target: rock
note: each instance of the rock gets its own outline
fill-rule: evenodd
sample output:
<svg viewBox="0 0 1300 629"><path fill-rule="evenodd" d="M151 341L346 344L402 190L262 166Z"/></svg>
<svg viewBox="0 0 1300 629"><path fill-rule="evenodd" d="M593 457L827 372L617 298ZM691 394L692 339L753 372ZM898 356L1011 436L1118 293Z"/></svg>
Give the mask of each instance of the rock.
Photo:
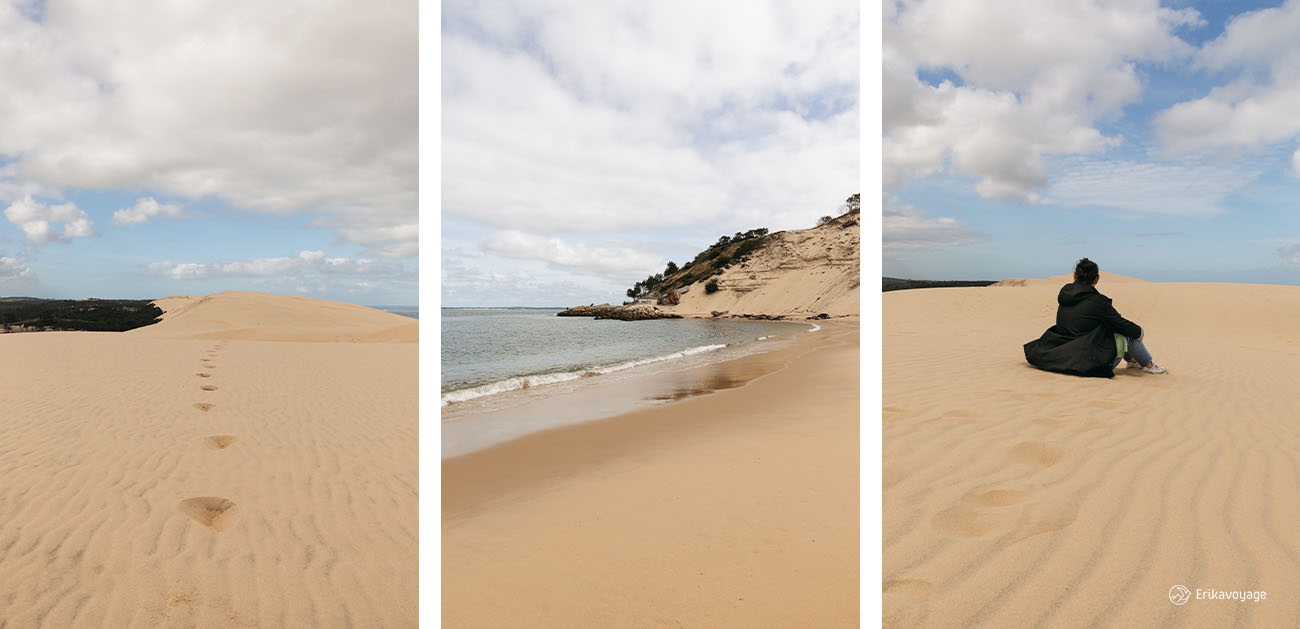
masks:
<svg viewBox="0 0 1300 629"><path fill-rule="evenodd" d="M720 316L728 314L729 311L719 311L713 310L715 311L711 311L711 316L714 317L720 317Z"/></svg>
<svg viewBox="0 0 1300 629"><path fill-rule="evenodd" d="M681 319L681 315L665 312L651 306L645 305L614 306L607 304L593 306L577 306L561 312L556 316L590 316L596 319L612 319L628 321L660 319Z"/></svg>

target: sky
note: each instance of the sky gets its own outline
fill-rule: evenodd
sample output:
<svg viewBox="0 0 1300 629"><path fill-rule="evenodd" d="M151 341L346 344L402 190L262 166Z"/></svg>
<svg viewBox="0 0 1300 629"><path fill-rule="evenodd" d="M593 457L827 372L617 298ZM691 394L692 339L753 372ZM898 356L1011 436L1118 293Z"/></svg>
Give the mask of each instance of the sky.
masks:
<svg viewBox="0 0 1300 629"><path fill-rule="evenodd" d="M1103 271L1150 280L1300 284L1300 36L1300 2L1088 2L1044 0L999 3L932 1L886 3L883 17L882 271L885 276L919 279L995 279L1068 274L1082 256L1095 260Z"/></svg>
<svg viewBox="0 0 1300 629"><path fill-rule="evenodd" d="M128 12L95 0L0 1L0 296L138 298L251 290L377 305L412 305L418 302L418 22L415 2L244 1L136 2Z"/></svg>
<svg viewBox="0 0 1300 629"><path fill-rule="evenodd" d="M681 265L722 236L764 227L773 230L812 228L819 217L836 213L847 198L859 191L859 11L857 1L710 3L638 0L589 2L538 0L507 2L447 0L441 5L441 300L443 306L559 306L624 301L627 288L673 261Z"/></svg>

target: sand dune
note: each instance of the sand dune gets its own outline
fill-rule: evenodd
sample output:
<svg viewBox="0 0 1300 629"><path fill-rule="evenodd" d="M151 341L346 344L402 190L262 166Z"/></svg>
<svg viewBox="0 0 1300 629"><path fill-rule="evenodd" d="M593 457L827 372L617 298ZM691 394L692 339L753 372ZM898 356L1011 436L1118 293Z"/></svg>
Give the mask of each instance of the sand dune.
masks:
<svg viewBox="0 0 1300 629"><path fill-rule="evenodd" d="M683 296L678 306L661 307L668 311L688 316L707 316L712 311L728 311L734 314L762 314L795 316L825 313L835 316L860 315L860 213L848 213L829 223L812 229L781 232L771 235L765 245L744 262L730 266L717 279L720 291L708 295L704 289L707 280L696 281Z"/></svg>
<svg viewBox="0 0 1300 629"><path fill-rule="evenodd" d="M1056 293L1066 278L1028 281L1019 286L896 291L884 294L884 625L889 626L1111 626L1122 627L1295 626L1300 619L1300 525L1300 425L1295 420L1300 394L1295 382L1300 369L1300 287L1146 282L1103 274L1098 290L1113 298L1118 311L1145 328L1147 346L1170 374L1153 376L1120 368L1115 379L1084 379L1038 371L1026 363L1020 346L1054 323ZM1173 588L1267 591L1265 602L1193 600L1176 607L1167 596Z"/></svg>
<svg viewBox="0 0 1300 629"><path fill-rule="evenodd" d="M159 323L134 330L130 334L163 338L319 342L418 342L418 321L391 313L346 303L242 291L229 291L208 296L171 296L153 302L165 312Z"/></svg>
<svg viewBox="0 0 1300 629"><path fill-rule="evenodd" d="M223 295L162 300L170 315L164 322L132 334L61 332L0 335L0 558L0 625L19 627L142 626L414 626L417 614L418 357L415 343L292 343L184 338L242 330L256 321L272 331L268 337L321 340L349 328L345 312L355 312L358 330L348 340L383 331L387 319L364 309L323 306L313 319L312 304L289 298L277 309L271 296Z"/></svg>

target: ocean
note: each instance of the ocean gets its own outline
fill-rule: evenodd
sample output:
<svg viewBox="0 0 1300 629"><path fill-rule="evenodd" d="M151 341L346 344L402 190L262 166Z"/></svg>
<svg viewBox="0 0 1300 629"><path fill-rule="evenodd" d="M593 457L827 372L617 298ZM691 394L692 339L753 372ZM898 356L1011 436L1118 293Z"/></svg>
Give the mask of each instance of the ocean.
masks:
<svg viewBox="0 0 1300 629"><path fill-rule="evenodd" d="M682 319L631 322L555 316L559 309L488 309L444 308L441 312L441 385L443 407L509 392L621 373L650 365L671 368L736 354L748 346L805 331L812 327L780 322Z"/></svg>

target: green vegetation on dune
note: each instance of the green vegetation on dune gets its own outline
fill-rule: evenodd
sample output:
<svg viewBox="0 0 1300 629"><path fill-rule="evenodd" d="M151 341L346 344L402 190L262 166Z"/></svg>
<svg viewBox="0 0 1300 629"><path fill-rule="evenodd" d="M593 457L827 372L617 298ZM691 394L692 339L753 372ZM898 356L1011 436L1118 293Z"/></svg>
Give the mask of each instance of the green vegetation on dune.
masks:
<svg viewBox="0 0 1300 629"><path fill-rule="evenodd" d="M674 262L670 261L663 272L652 275L637 283L626 292L627 296L634 299L652 294L665 295L689 286L698 281L720 274L727 266L742 261L761 246L769 233L768 228L758 228L743 232L737 232L731 236L722 236L714 244L680 267Z"/></svg>
<svg viewBox="0 0 1300 629"><path fill-rule="evenodd" d="M663 272L654 274L635 284L625 292L630 299L669 296L693 284L722 274L727 267L742 262L764 245L772 235L767 228L756 228L729 236L723 235L712 245L679 267L675 262L669 261ZM829 225L834 229L847 228L857 225L860 211L860 194L855 194L847 198L841 209L847 210L838 217L824 216L818 222L818 226ZM713 289L705 292L712 293L719 289L715 280L712 284Z"/></svg>

